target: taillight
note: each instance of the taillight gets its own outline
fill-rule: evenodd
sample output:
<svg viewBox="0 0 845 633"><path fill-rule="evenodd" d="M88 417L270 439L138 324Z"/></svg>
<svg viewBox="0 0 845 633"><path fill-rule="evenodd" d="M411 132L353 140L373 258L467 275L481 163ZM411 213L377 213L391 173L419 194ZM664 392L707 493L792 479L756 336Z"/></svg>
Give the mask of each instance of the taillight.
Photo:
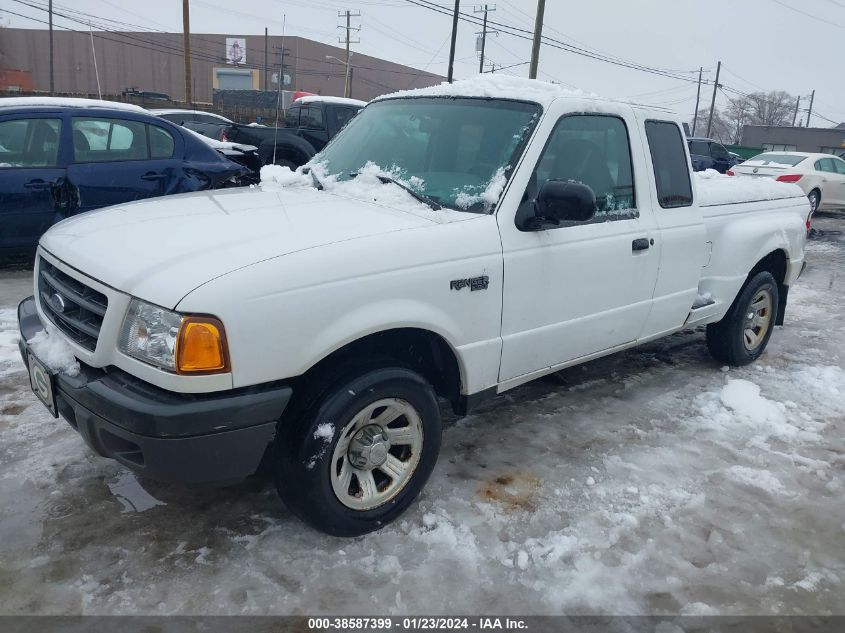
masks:
<svg viewBox="0 0 845 633"><path fill-rule="evenodd" d="M728 170L726 173L727 176L735 176L735 174L732 170Z"/></svg>
<svg viewBox="0 0 845 633"><path fill-rule="evenodd" d="M779 182L790 183L794 183L799 182L803 175L798 174L794 174L792 175L783 175L778 177L777 180Z"/></svg>

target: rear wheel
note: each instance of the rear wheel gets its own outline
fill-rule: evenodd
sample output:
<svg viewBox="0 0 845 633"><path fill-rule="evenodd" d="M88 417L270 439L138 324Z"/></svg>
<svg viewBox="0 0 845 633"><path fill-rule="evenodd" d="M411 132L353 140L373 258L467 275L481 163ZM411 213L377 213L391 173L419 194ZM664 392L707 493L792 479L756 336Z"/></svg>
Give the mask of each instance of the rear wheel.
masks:
<svg viewBox="0 0 845 633"><path fill-rule="evenodd" d="M811 206L811 210L810 217L817 211L820 203L821 197L819 190L813 190L808 194L808 198Z"/></svg>
<svg viewBox="0 0 845 633"><path fill-rule="evenodd" d="M766 348L774 327L779 301L778 285L773 276L767 270L758 273L747 282L723 319L719 322L707 326L707 346L710 353L716 360L730 365L739 366L749 364L758 358Z"/></svg>
<svg viewBox="0 0 845 633"><path fill-rule="evenodd" d="M436 462L441 442L441 419L436 397L430 384L416 372L400 367L386 367L339 377L313 399L313 405L305 405L297 419L281 423L274 460L276 485L281 498L292 512L316 529L335 536L355 536L379 529L397 518L410 506L424 486Z"/></svg>

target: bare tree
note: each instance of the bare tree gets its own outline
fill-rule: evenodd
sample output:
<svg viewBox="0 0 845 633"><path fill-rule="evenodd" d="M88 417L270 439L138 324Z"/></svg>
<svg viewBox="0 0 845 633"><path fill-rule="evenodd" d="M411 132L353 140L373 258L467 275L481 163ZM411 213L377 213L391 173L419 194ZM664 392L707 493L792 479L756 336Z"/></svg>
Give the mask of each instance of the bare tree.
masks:
<svg viewBox="0 0 845 633"><path fill-rule="evenodd" d="M725 119L723 115L717 108L714 112L712 127L709 138L716 140L723 143L731 143L731 127ZM696 128L696 136L703 137L707 135L707 125L709 118L710 108L698 110L698 124ZM692 122L690 122L690 128L692 128Z"/></svg>
<svg viewBox="0 0 845 633"><path fill-rule="evenodd" d="M730 142L734 144L739 144L742 135L743 127L751 123L754 106L751 97L740 96L729 100L728 106L723 110L723 116L730 131Z"/></svg>
<svg viewBox="0 0 845 633"><path fill-rule="evenodd" d="M752 105L751 124L777 127L791 125L796 98L784 91L774 91L767 93L758 92L748 96Z"/></svg>

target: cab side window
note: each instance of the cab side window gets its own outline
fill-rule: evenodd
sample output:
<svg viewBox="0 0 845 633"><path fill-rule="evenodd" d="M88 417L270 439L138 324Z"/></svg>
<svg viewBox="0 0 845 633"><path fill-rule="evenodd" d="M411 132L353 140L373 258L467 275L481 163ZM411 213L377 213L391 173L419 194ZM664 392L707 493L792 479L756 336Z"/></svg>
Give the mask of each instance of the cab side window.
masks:
<svg viewBox="0 0 845 633"><path fill-rule="evenodd" d="M573 181L589 186L595 194L597 206L595 218L590 222L637 218L633 173L628 131L624 121L616 116L593 115L570 115L562 118L557 124L538 163L526 193L526 201L533 201L544 184L549 181Z"/></svg>
<svg viewBox="0 0 845 633"><path fill-rule="evenodd" d="M303 127L313 129L324 129L324 125L321 107L312 105L302 108L300 120L300 126Z"/></svg>
<svg viewBox="0 0 845 633"><path fill-rule="evenodd" d="M299 127L300 117L300 113L301 109L298 105L297 107L290 107L285 114L285 127Z"/></svg>
<svg viewBox="0 0 845 633"><path fill-rule="evenodd" d="M646 121L646 133L655 175L658 202L663 209L686 207L692 206L693 201L690 168L684 146L684 140L679 126L675 123L667 121Z"/></svg>

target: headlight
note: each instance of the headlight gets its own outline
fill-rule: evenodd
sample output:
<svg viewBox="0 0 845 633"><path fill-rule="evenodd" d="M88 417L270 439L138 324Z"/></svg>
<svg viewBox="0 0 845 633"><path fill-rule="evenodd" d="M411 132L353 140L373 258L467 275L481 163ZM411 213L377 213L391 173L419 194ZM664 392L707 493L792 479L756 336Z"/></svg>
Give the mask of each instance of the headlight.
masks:
<svg viewBox="0 0 845 633"><path fill-rule="evenodd" d="M203 316L187 316L133 298L130 304L120 332L118 347L120 351L132 357L165 370L182 374L197 374L229 372L228 353L223 325L217 318Z"/></svg>

